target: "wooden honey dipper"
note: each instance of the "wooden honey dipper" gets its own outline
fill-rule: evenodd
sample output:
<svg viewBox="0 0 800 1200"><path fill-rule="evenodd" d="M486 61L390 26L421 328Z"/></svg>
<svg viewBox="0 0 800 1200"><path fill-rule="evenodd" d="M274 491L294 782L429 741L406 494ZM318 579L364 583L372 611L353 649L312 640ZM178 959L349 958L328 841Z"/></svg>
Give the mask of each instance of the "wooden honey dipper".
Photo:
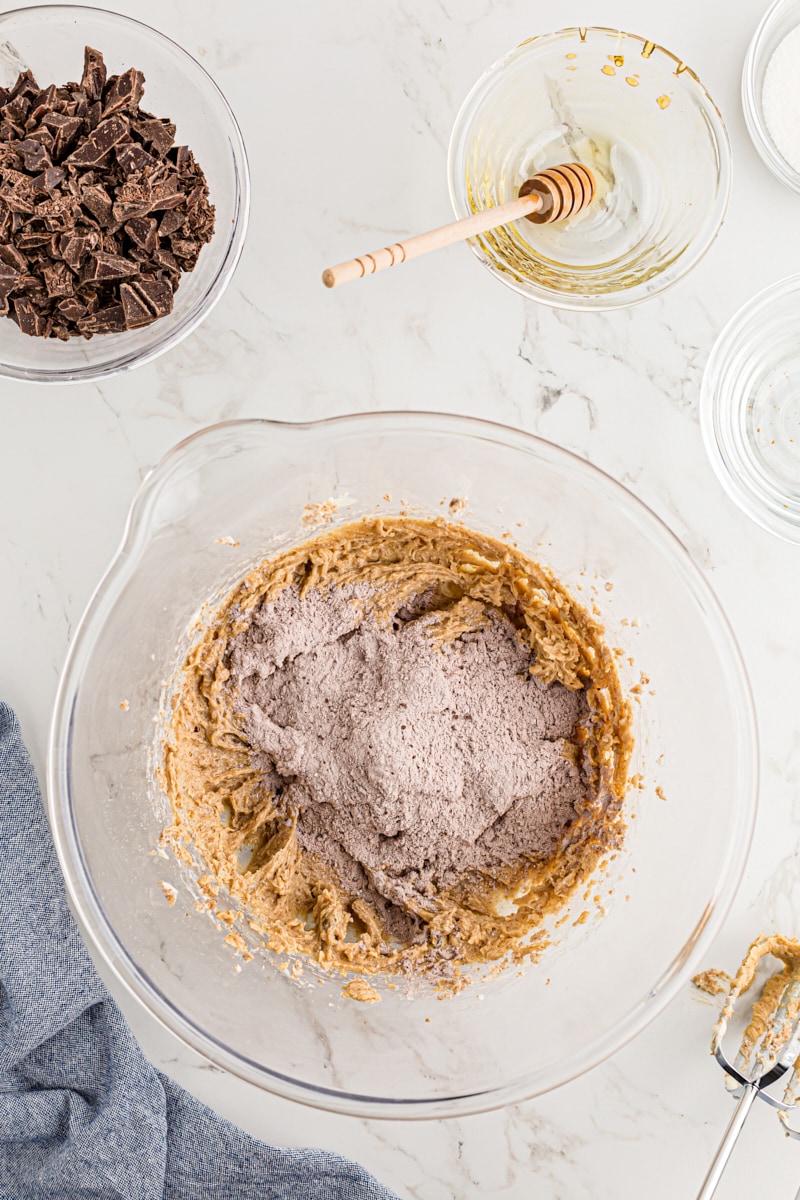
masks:
<svg viewBox="0 0 800 1200"><path fill-rule="evenodd" d="M594 175L587 167L577 163L567 163L546 169L525 181L520 187L518 198L505 204L479 211L467 217L326 269L322 274L322 282L329 288L370 275L435 250L493 229L524 217L538 224L550 223L566 219L584 209L594 198L596 187Z"/></svg>

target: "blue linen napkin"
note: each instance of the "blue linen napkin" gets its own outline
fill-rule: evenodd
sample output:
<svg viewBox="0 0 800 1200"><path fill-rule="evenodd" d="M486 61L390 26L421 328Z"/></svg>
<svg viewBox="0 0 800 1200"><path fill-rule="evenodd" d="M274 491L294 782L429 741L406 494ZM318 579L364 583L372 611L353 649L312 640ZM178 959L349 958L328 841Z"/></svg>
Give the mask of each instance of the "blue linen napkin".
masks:
<svg viewBox="0 0 800 1200"><path fill-rule="evenodd" d="M13 711L0 701L0 1200L337 1200L392 1200L392 1195L355 1163L321 1150L282 1150L257 1141L222 1119L150 1065L94 969L67 904L65 890L32 765Z"/></svg>

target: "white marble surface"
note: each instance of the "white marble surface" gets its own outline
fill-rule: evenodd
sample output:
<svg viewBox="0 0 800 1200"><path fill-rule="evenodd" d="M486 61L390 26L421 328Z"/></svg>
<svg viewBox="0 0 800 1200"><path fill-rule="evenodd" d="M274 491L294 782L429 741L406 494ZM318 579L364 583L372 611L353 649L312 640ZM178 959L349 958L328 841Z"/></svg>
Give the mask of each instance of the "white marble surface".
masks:
<svg viewBox="0 0 800 1200"><path fill-rule="evenodd" d="M797 200L772 179L749 144L738 99L741 64L764 0L721 3L572 0L536 7L519 0L373 0L295 5L238 0L139 0L135 12L195 52L217 79L241 120L253 170L252 230L234 283L205 326L157 363L104 385L48 390L3 383L0 389L0 694L15 706L41 773L52 700L71 631L120 537L129 502L143 474L176 440L210 422L246 414L299 419L369 408L430 407L490 416L562 442L631 486L680 536L715 587L740 639L755 691L763 750L762 805L755 842L740 894L708 965L732 967L752 935L763 929L800 935L800 718L793 685L800 672L796 610L800 579L800 552L754 527L723 495L706 460L697 420L698 389L706 356L720 325L753 292L800 267ZM564 25L594 23L627 27L675 50L699 72L726 116L735 158L733 201L721 236L695 272L660 300L611 315L563 315L526 303L491 279L462 247L331 295L317 281L322 265L447 218L445 155L450 125L463 96L481 70L523 36ZM151 1059L216 1108L258 1136L283 1144L318 1143L353 1155L405 1198L441 1200L451 1196L554 1200L665 1200L694 1195L732 1107L706 1048L715 1008L688 987L641 1037L598 1069L547 1097L483 1117L440 1123L369 1123L314 1112L274 1099L203 1064L139 1012L129 1014ZM757 1105L719 1194L722 1200L748 1200L758 1193L791 1200L800 1182L800 1146L781 1137L774 1115Z"/></svg>

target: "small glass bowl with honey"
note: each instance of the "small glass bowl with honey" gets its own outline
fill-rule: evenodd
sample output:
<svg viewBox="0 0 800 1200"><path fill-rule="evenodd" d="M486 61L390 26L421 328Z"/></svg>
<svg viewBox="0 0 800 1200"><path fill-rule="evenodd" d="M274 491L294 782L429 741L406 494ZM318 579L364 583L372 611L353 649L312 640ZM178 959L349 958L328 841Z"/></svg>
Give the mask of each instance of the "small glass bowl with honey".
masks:
<svg viewBox="0 0 800 1200"><path fill-rule="evenodd" d="M593 170L598 190L590 206L563 223L536 224L524 219L471 239L470 245L479 260L503 282L527 297L561 308L602 310L630 305L663 292L691 269L712 243L726 213L731 177L730 147L722 115L693 70L676 56L645 38L609 28L568 28L525 41L484 72L461 107L451 135L448 164L450 194L457 218L514 199L524 181L546 167L577 160Z"/></svg>

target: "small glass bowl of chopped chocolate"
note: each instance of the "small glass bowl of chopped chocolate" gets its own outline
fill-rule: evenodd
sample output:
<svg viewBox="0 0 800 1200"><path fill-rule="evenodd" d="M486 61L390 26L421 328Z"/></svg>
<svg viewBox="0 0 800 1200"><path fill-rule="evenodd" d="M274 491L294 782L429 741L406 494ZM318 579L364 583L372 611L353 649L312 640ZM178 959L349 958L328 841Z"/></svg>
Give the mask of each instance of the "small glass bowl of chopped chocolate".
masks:
<svg viewBox="0 0 800 1200"><path fill-rule="evenodd" d="M0 14L0 376L38 382L71 382L105 378L154 359L197 327L222 294L233 273L244 243L249 203L249 171L240 131L228 104L205 70L175 43L142 23L113 13L82 7L46 6Z"/></svg>

